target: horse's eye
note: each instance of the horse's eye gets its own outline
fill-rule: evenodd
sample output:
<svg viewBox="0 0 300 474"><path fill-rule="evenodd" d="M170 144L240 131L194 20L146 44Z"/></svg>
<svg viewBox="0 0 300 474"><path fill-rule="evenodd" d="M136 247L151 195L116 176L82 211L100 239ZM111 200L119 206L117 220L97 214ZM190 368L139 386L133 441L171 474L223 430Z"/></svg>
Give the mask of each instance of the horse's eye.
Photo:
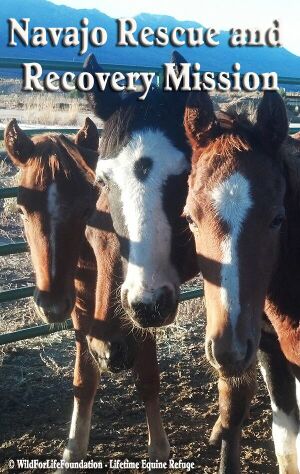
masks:
<svg viewBox="0 0 300 474"><path fill-rule="evenodd" d="M185 216L187 221L189 225L193 227L197 227L196 223L194 221L190 215L188 214Z"/></svg>
<svg viewBox="0 0 300 474"><path fill-rule="evenodd" d="M273 219L270 225L270 228L273 229L277 229L281 226L285 219L285 215L283 214L279 214Z"/></svg>
<svg viewBox="0 0 300 474"><path fill-rule="evenodd" d="M109 180L107 175L104 173L102 173L96 177L96 180L99 185L104 187L105 185L107 188Z"/></svg>
<svg viewBox="0 0 300 474"><path fill-rule="evenodd" d="M18 206L17 209L17 211L21 217L23 222L28 222L28 215L26 211L21 207Z"/></svg>
<svg viewBox="0 0 300 474"><path fill-rule="evenodd" d="M100 191L104 190L108 192L109 190L109 186L108 182L101 178L98 178L97 180L97 184L100 189Z"/></svg>
<svg viewBox="0 0 300 474"><path fill-rule="evenodd" d="M105 181L101 178L97 178L97 183L99 186L104 187L106 185Z"/></svg>

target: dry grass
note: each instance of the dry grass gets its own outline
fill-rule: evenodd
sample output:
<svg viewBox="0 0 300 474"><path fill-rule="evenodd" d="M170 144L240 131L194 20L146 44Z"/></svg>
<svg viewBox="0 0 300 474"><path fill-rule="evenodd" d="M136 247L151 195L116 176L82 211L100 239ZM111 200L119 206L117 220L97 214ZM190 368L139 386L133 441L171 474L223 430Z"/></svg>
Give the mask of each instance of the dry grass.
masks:
<svg viewBox="0 0 300 474"><path fill-rule="evenodd" d="M3 217L6 218L9 216L14 215L17 213L17 199L15 198L9 198L11 199L7 199L4 201L3 210Z"/></svg>
<svg viewBox="0 0 300 474"><path fill-rule="evenodd" d="M5 160L4 162L3 158L1 161L0 159L0 176L4 176L3 177L7 176L7 175L9 171L9 166Z"/></svg>
<svg viewBox="0 0 300 474"><path fill-rule="evenodd" d="M8 159L5 153L0 154L0 187L10 187L17 186L18 182L18 172ZM7 218L12 217L13 220L16 216L17 212L17 207L16 198L8 198L0 201L1 222L0 233L0 239L4 224L5 225L10 223L7 222Z"/></svg>
<svg viewBox="0 0 300 474"><path fill-rule="evenodd" d="M93 116L88 108L86 97L82 96L76 92L67 93L61 92L55 92L51 93L45 92L40 92L26 93L21 90L21 82L16 80L11 81L0 77L0 92L1 96L0 113L0 122L7 123L10 119L15 118L22 123L39 125L58 126L78 126L82 124L86 115Z"/></svg>
<svg viewBox="0 0 300 474"><path fill-rule="evenodd" d="M17 169L12 163L8 157L6 151L2 149L2 151L0 151L0 187L6 187L13 186L17 179Z"/></svg>
<svg viewBox="0 0 300 474"><path fill-rule="evenodd" d="M80 100L75 98L67 101L65 97L48 93L44 94L32 94L24 96L24 108L27 112L24 118L25 122L46 125L76 125L80 108Z"/></svg>

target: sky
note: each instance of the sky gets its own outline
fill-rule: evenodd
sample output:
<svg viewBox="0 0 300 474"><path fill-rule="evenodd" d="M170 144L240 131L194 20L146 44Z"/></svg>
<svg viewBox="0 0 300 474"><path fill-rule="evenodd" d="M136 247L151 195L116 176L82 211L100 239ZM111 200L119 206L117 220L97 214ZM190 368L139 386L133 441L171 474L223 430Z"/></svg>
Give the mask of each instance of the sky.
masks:
<svg viewBox="0 0 300 474"><path fill-rule="evenodd" d="M206 27L215 27L219 29L228 30L232 28L239 28L253 27L266 29L270 27L275 19L280 21L281 41L286 49L300 56L300 0L186 0L81 0L49 0L53 3L66 5L75 8L94 8L114 18L123 17L131 17L143 13L166 14L180 20L192 20L200 23Z"/></svg>

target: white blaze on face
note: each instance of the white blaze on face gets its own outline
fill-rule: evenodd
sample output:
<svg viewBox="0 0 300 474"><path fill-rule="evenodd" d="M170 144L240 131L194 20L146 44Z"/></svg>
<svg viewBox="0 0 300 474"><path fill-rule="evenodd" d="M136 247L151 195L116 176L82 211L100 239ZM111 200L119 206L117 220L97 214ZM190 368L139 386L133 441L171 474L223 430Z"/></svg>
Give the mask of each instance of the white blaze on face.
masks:
<svg viewBox="0 0 300 474"><path fill-rule="evenodd" d="M229 227L229 231L221 243L222 260L221 263L221 301L224 308L229 314L233 332L236 326L240 312L239 277L238 244L239 236L248 212L252 205L250 190L250 185L247 179L238 172L236 172L212 190L211 195L214 208L218 217Z"/></svg>
<svg viewBox="0 0 300 474"><path fill-rule="evenodd" d="M118 186L121 196L122 210L130 241L130 246L128 268L126 277L123 287L129 290L128 296L130 300L138 300L147 303L152 301L153 292L165 285L169 287L178 283L178 275L170 260L171 242L171 228L166 214L163 208L163 187L169 177L181 174L188 169L188 163L183 153L176 148L162 132L148 129L149 130L134 133L130 141L116 158L105 160L99 160L96 172L97 178L105 175ZM135 165L143 158L147 158L152 163L144 180L137 177Z"/></svg>

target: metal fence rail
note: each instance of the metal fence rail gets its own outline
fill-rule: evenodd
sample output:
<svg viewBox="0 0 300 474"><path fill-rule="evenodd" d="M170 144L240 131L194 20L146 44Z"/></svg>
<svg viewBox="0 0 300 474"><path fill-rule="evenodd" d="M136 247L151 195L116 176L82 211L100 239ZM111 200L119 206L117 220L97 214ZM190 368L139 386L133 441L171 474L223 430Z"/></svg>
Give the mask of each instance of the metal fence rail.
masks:
<svg viewBox="0 0 300 474"><path fill-rule="evenodd" d="M83 68L83 62L78 61L58 60L45 60L30 58L0 58L0 69L16 69L21 70L22 64L27 63L38 62L42 66L43 70L48 71L59 71L82 72ZM119 64L101 63L101 67L107 72L116 72L118 71L126 73L127 72L154 72L158 77L163 71L162 67L155 66L143 66L123 64ZM293 78L289 78L289 79L293 80Z"/></svg>
<svg viewBox="0 0 300 474"><path fill-rule="evenodd" d="M9 343L16 342L36 337L46 336L53 333L61 331L70 329L74 329L73 324L71 319L67 319L64 323L56 324L46 324L27 328L16 331L10 333L0 334L0 346ZM181 302L197 298L203 296L203 289L193 289L191 290L181 292L179 300Z"/></svg>
<svg viewBox="0 0 300 474"><path fill-rule="evenodd" d="M20 241L22 242L18 242L6 244L1 244L0 247L0 256L4 256L12 254L16 254L26 252L28 251L28 247L26 242L24 241Z"/></svg>
<svg viewBox="0 0 300 474"><path fill-rule="evenodd" d="M0 345L5 344L39 336L44 336L59 331L72 328L72 321L67 319L66 323L57 325L42 325L23 329L12 333L8 333L0 335ZM163 69L158 67L138 66L122 65L102 64L103 69L109 72L119 71L126 72L155 72L160 85L162 82ZM78 62L64 61L38 60L44 70L63 71L69 71L74 72L82 70L82 63ZM33 296L34 286L27 287L0 291L0 303L4 303ZM6 256L12 254L16 254L29 251L26 242L21 241L19 242L11 243L0 245L0 256ZM23 63L28 62L35 62L33 58L20 59L8 58L0 58L0 69L20 69ZM40 133L58 132L65 134L71 134L75 133L79 130L73 127L65 128L53 128L34 128L23 131L30 136ZM187 291L183 291L180 296L180 301L184 301L203 296L203 290L195 289ZM0 188L0 199L17 198L18 187ZM281 85L296 85L300 86L300 78L279 76L278 80ZM295 132L300 130L300 126L293 124L290 128L290 132ZM4 130L0 130L0 140L3 140Z"/></svg>
<svg viewBox="0 0 300 474"><path fill-rule="evenodd" d="M0 69L21 69L23 63L38 62L45 71L61 71L80 72L82 71L83 63L78 61L52 60L43 60L31 58L21 58L17 59L13 58L0 58ZM126 73L127 72L154 72L158 78L161 78L163 74L163 68L155 66L143 66L133 65L101 63L101 66L104 71L113 73L118 71ZM300 77L280 76L278 78L278 83L282 85L300 85ZM212 72L216 75L220 73L217 70ZM203 71L204 73L208 71Z"/></svg>
<svg viewBox="0 0 300 474"><path fill-rule="evenodd" d="M28 286L26 287L13 289L1 291L0 294L0 303L4 303L33 296L35 286Z"/></svg>

